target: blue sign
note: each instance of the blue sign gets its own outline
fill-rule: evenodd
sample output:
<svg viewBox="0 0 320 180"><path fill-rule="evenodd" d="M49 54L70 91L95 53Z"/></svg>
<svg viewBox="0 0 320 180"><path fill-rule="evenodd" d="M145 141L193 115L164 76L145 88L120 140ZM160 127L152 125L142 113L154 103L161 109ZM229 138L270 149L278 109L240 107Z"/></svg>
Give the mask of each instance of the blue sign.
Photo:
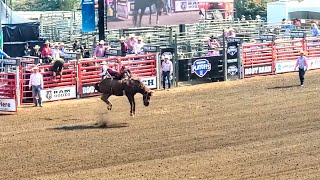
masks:
<svg viewBox="0 0 320 180"><path fill-rule="evenodd" d="M192 67L192 73L194 73L198 76L200 77L204 77L207 73L207 72L211 70L211 65L207 59L198 59L194 61Z"/></svg>
<svg viewBox="0 0 320 180"><path fill-rule="evenodd" d="M94 8L95 3L94 0L82 0L82 32L92 32L96 30L95 17L95 6Z"/></svg>

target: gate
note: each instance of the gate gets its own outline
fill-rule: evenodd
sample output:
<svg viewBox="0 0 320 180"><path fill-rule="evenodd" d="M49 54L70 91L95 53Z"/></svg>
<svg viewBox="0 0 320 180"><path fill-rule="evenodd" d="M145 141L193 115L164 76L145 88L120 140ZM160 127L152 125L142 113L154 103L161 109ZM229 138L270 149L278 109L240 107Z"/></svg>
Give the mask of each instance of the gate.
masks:
<svg viewBox="0 0 320 180"><path fill-rule="evenodd" d="M44 87L41 93L42 98L43 102L62 100L68 99L72 99L76 98L76 65L75 61L70 63L65 63L64 65L62 78L60 81L60 75L57 75L57 79L55 81L53 78L51 69L52 65L48 65L38 66L41 73L43 75ZM20 103L23 104L33 103L32 92L29 86L30 76L32 72L31 68L35 66L34 64L28 64L27 66L21 67L20 72Z"/></svg>
<svg viewBox="0 0 320 180"><path fill-rule="evenodd" d="M248 44L243 44L243 58L242 62L243 68L243 77L246 78L256 76L267 75L274 74L274 69L273 48L273 42L268 42L264 43Z"/></svg>
<svg viewBox="0 0 320 180"><path fill-rule="evenodd" d="M0 73L0 111L9 112L16 112L18 103L17 103L16 84L16 75L12 73Z"/></svg>

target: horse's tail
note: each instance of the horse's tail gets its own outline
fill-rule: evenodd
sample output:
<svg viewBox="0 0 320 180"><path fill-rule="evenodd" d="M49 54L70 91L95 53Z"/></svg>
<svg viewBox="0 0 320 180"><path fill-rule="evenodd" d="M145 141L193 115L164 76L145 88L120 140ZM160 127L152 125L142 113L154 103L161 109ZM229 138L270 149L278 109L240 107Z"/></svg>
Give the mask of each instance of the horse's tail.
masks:
<svg viewBox="0 0 320 180"><path fill-rule="evenodd" d="M96 90L100 93L102 93L100 89L100 87L99 83L96 83L95 86L95 90Z"/></svg>

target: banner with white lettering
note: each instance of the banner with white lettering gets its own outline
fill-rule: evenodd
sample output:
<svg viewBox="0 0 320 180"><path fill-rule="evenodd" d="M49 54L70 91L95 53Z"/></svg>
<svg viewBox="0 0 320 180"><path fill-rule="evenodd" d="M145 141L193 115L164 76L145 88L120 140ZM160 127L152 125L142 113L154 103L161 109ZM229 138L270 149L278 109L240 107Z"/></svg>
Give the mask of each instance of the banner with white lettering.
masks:
<svg viewBox="0 0 320 180"><path fill-rule="evenodd" d="M308 68L311 69L319 69L320 67L320 58L308 58Z"/></svg>
<svg viewBox="0 0 320 180"><path fill-rule="evenodd" d="M93 84L83 84L82 87L82 94L81 92L80 97L86 97L96 95L100 93L96 90L95 89L95 83L91 83Z"/></svg>
<svg viewBox="0 0 320 180"><path fill-rule="evenodd" d="M68 99L72 99L76 98L76 86L69 86L67 87L58 87L50 89L43 90L41 91L41 95L43 102L50 101L63 100Z"/></svg>
<svg viewBox="0 0 320 180"><path fill-rule="evenodd" d="M0 99L0 111L9 112L16 112L17 110L17 104L15 99Z"/></svg>
<svg viewBox="0 0 320 180"><path fill-rule="evenodd" d="M269 65L262 65L251 67L245 67L244 70L244 74L245 76L256 75L263 74L272 73L272 66L271 64Z"/></svg>

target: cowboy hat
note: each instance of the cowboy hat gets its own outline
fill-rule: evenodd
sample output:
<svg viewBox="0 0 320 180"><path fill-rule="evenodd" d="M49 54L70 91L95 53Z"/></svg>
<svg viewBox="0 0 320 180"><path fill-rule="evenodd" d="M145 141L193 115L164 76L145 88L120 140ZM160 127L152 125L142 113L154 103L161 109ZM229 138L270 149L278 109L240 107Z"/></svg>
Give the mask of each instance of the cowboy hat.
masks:
<svg viewBox="0 0 320 180"><path fill-rule="evenodd" d="M129 37L136 37L135 34L130 34Z"/></svg>
<svg viewBox="0 0 320 180"><path fill-rule="evenodd" d="M126 39L123 37L122 37L118 40L123 41Z"/></svg>
<svg viewBox="0 0 320 180"><path fill-rule="evenodd" d="M138 37L137 40L142 40L142 38L140 37Z"/></svg>
<svg viewBox="0 0 320 180"><path fill-rule="evenodd" d="M40 46L39 45L35 45L34 48L35 49L40 49Z"/></svg>
<svg viewBox="0 0 320 180"><path fill-rule="evenodd" d="M304 54L306 53L302 50L298 53L303 54Z"/></svg>
<svg viewBox="0 0 320 180"><path fill-rule="evenodd" d="M102 65L107 65L107 62L106 61L102 61L101 64Z"/></svg>
<svg viewBox="0 0 320 180"><path fill-rule="evenodd" d="M100 40L99 43L101 45L105 44L105 41L104 40Z"/></svg>
<svg viewBox="0 0 320 180"><path fill-rule="evenodd" d="M39 69L38 66L36 66L31 69L33 70L38 70Z"/></svg>
<svg viewBox="0 0 320 180"><path fill-rule="evenodd" d="M47 39L44 44L49 44L49 41Z"/></svg>

